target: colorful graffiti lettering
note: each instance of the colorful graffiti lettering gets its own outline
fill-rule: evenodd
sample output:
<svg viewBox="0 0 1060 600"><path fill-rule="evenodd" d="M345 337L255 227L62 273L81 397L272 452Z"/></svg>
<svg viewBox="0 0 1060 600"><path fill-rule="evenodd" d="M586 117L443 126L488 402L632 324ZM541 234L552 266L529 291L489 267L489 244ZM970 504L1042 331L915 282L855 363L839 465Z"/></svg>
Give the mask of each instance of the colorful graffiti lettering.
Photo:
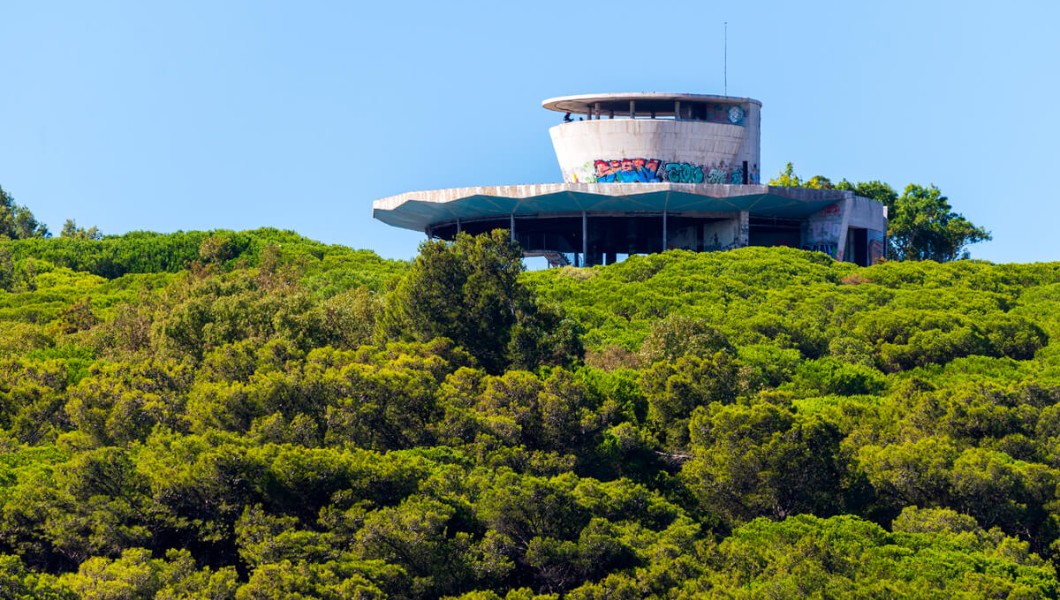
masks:
<svg viewBox="0 0 1060 600"><path fill-rule="evenodd" d="M664 162L658 159L638 158L624 158L620 159L597 159L592 162L592 172L586 177L586 181L600 183L645 183L667 181L675 183L684 183L699 184L703 183L737 185L744 184L744 172L741 166L727 166L725 161L709 166L680 162ZM749 183L758 183L757 163L747 175ZM577 174L571 175L577 182ZM588 172L589 163L584 168Z"/></svg>
<svg viewBox="0 0 1060 600"><path fill-rule="evenodd" d="M717 184L740 185L744 183L744 173L742 167L734 165L728 167L723 160L721 163L712 166L707 169L707 176L706 180L708 183ZM749 173L747 178L751 179L751 174Z"/></svg>
<svg viewBox="0 0 1060 600"><path fill-rule="evenodd" d="M837 257L837 244L833 243L816 243L814 244L803 244L800 249L811 251L824 253L834 259Z"/></svg>
<svg viewBox="0 0 1060 600"><path fill-rule="evenodd" d="M688 163L669 163L665 165L667 180L677 183L702 183L738 185L743 184L744 176L742 167L734 166L730 167L723 162L709 166L699 166ZM752 174L748 174L750 179Z"/></svg>
<svg viewBox="0 0 1060 600"><path fill-rule="evenodd" d="M604 160L594 160L594 166L597 183L618 183L657 182L662 180L659 168L661 161L656 159L634 158L636 159Z"/></svg>
<svg viewBox="0 0 1060 600"><path fill-rule="evenodd" d="M689 163L667 163L665 166L667 180L676 183L691 183L696 184L703 183L704 179L703 168Z"/></svg>

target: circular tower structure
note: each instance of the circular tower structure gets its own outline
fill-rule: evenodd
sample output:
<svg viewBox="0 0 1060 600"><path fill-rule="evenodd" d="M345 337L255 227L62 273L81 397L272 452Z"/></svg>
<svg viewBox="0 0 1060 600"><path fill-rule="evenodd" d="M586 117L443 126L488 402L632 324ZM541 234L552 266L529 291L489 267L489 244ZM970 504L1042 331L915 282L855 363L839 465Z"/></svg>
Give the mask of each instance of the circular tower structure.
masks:
<svg viewBox="0 0 1060 600"><path fill-rule="evenodd" d="M452 239L460 232L476 233L506 228L528 256L545 256L551 264L585 266L613 262L625 255L657 252L677 248L699 251L721 250L751 245L784 245L824 252L837 259L869 264L882 257L886 220L883 205L847 191L778 187L760 184L760 139L761 103L755 99L695 94L644 93L612 93L558 97L543 101L544 108L563 114L561 122L549 131L563 177L563 183L473 187L405 193L373 202L374 217L390 225L422 231L432 238Z"/></svg>
<svg viewBox="0 0 1060 600"><path fill-rule="evenodd" d="M638 182L708 183L738 185L759 183L761 103L755 99L692 94L634 93L612 93L553 98L542 102L546 109L565 113L565 122L549 130L565 183Z"/></svg>

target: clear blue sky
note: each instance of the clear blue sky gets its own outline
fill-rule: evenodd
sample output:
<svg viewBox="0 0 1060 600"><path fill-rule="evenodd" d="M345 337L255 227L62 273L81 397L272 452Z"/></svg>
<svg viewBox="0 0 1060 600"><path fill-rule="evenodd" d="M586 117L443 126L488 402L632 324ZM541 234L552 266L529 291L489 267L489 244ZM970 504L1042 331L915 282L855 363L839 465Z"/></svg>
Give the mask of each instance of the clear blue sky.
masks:
<svg viewBox="0 0 1060 600"><path fill-rule="evenodd" d="M595 2L270 2L264 1L76 2L10 1L0 2L0 184L56 233L68 217L107 233L272 227L292 229L313 239L373 250L386 257L411 258L423 235L385 226L371 219L372 200L407 191L478 185L560 182L547 131L560 117L539 107L542 99L558 95L632 91L719 93L723 92L723 23L728 21L728 93L763 101L762 174L769 178L792 160L799 175L886 181L899 189L911 182L938 185L958 212L993 232L994 241L972 247L973 256L997 262L1060 261L1060 196L1054 182L1059 160L1060 4L1054 1L966 2L895 1Z"/></svg>

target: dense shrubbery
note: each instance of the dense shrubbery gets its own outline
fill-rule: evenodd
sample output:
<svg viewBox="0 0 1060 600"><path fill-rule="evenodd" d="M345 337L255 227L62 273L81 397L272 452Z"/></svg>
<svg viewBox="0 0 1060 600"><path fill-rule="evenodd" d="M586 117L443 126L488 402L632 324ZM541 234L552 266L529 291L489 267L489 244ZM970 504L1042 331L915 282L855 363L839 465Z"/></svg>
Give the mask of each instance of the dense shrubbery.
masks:
<svg viewBox="0 0 1060 600"><path fill-rule="evenodd" d="M752 248L717 254L665 253L603 267L520 273L505 236L428 244L412 266L273 230L0 241L0 431L0 596L58 598L524 598L564 594L572 598L717 597L1056 597L1060 533L1060 264L890 263L863 269L797 250Z"/></svg>

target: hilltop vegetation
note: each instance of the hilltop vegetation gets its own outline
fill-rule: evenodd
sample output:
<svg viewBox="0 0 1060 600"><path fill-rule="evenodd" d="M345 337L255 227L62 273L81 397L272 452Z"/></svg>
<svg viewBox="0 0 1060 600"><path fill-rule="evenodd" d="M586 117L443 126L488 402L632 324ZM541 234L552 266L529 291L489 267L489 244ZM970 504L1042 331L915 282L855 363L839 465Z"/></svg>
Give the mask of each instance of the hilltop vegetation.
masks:
<svg viewBox="0 0 1060 600"><path fill-rule="evenodd" d="M488 598L797 597L1057 597L1060 534L1060 264L998 265L971 261L888 263L864 269L798 250L753 248L707 255L675 251L602 267L520 273L505 235L425 245L412 265L305 239L291 232L262 230L23 239L0 243L0 598Z"/></svg>

